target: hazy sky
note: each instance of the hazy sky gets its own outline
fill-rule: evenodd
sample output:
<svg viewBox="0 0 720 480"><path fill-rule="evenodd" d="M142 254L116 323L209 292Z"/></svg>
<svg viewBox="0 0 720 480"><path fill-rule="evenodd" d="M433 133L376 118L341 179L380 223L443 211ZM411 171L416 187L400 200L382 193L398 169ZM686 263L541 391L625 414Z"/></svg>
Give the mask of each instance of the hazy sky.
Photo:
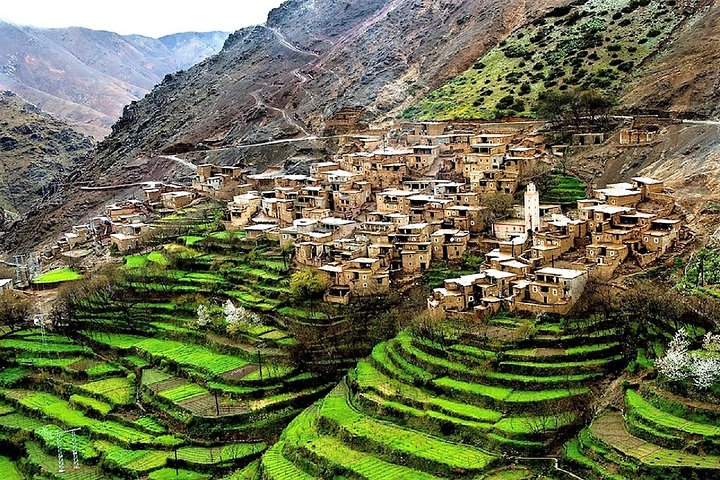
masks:
<svg viewBox="0 0 720 480"><path fill-rule="evenodd" d="M101 0L5 0L0 7L0 19L23 25L31 25L41 27L59 27L78 26L102 30L107 30L123 34L139 34L153 37L157 37L172 33L191 31L233 31L246 26L264 23L268 12L281 4L283 0L119 0L112 1Z"/></svg>

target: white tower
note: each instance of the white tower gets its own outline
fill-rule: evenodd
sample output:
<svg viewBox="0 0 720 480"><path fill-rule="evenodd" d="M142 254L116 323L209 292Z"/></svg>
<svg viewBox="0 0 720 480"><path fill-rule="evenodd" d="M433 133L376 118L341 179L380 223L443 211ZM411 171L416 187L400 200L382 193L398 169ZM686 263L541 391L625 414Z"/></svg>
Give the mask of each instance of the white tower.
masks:
<svg viewBox="0 0 720 480"><path fill-rule="evenodd" d="M534 183L529 183L527 187L524 197L525 226L526 232L531 231L535 232L539 231L541 226L540 211L540 205L539 194L536 189Z"/></svg>

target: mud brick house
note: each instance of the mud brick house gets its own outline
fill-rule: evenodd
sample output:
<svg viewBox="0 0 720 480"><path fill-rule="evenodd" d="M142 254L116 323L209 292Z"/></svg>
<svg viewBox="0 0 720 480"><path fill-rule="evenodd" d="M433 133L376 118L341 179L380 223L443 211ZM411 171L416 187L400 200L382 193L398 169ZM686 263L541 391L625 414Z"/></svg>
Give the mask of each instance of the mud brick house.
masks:
<svg viewBox="0 0 720 480"><path fill-rule="evenodd" d="M486 310L490 304L492 309L500 308L499 299L510 297L512 282L517 278L517 274L491 269L486 269L476 274L468 275L457 278L446 279L442 287L434 289L432 294L428 301L428 308L435 312L465 312L475 309Z"/></svg>
<svg viewBox="0 0 720 480"><path fill-rule="evenodd" d="M230 229L236 230L246 226L257 213L261 210L262 198L257 192L252 192L246 194L233 196L233 201L228 203L227 207L229 215Z"/></svg>
<svg viewBox="0 0 720 480"><path fill-rule="evenodd" d="M164 208L172 211L176 211L190 205L195 198L193 192L183 191L173 191L171 192L167 192L162 194L162 203Z"/></svg>
<svg viewBox="0 0 720 480"><path fill-rule="evenodd" d="M332 286L325 295L325 301L348 304L352 295L363 296L371 294L383 294L388 292L390 287L390 277L389 270L378 258L365 258L361 257L342 262L336 262L322 266L319 270L329 275L332 282Z"/></svg>
<svg viewBox="0 0 720 480"><path fill-rule="evenodd" d="M458 261L463 257L467 250L470 235L469 232L455 229L441 229L431 233L432 255L433 260L446 261Z"/></svg>
<svg viewBox="0 0 720 480"><path fill-rule="evenodd" d="M534 278L527 282L521 282L513 286L513 296L512 305L514 310L536 314L544 313L567 314L580 297L587 282L588 274L587 270L580 270L553 268L548 267L534 271Z"/></svg>
<svg viewBox="0 0 720 480"><path fill-rule="evenodd" d="M195 176L192 183L192 188L197 191L202 192L214 197L224 199L230 199L236 193L236 189L242 182L242 167L222 166L222 167L210 164L204 164L197 167Z"/></svg>

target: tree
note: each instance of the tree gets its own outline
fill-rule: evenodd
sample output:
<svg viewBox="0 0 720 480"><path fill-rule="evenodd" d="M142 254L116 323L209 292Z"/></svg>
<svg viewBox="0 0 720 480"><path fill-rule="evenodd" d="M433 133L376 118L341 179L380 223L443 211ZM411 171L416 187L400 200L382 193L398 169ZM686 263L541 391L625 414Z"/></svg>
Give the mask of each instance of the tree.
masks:
<svg viewBox="0 0 720 480"><path fill-rule="evenodd" d="M11 291L7 291L0 294L0 325L5 325L12 331L21 329L29 320L31 309L31 302L29 298L22 294Z"/></svg>
<svg viewBox="0 0 720 480"><path fill-rule="evenodd" d="M609 121L609 114L614 104L614 100L599 89L575 88L566 91L552 90L547 90L540 92L532 109L539 117L549 119L557 127L574 127L578 128L585 126L596 128L607 128Z"/></svg>
<svg viewBox="0 0 720 480"><path fill-rule="evenodd" d="M290 288L293 296L301 301L309 301L320 300L331 285L331 281L327 275L310 268L304 268L292 274L290 284Z"/></svg>
<svg viewBox="0 0 720 480"><path fill-rule="evenodd" d="M513 198L510 194L496 193L489 193L481 196L481 205L487 208L487 215L486 224L490 224L495 220L507 217L511 214L513 207Z"/></svg>

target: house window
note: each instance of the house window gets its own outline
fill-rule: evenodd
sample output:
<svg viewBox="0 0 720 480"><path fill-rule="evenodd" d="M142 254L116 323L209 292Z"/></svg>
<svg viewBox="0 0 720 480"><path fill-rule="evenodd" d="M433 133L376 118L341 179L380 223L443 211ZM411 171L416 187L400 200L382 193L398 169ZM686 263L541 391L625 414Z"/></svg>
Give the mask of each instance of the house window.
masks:
<svg viewBox="0 0 720 480"><path fill-rule="evenodd" d="M363 283L363 287L366 288L367 288L367 283Z"/></svg>
<svg viewBox="0 0 720 480"><path fill-rule="evenodd" d="M537 286L533 286L533 292L538 292L538 288Z"/></svg>
<svg viewBox="0 0 720 480"><path fill-rule="evenodd" d="M611 257L613 257L617 254L616 253L615 251L611 251L609 252Z"/></svg>
<svg viewBox="0 0 720 480"><path fill-rule="evenodd" d="M557 289L553 289L553 295L557 295Z"/></svg>
<svg viewBox="0 0 720 480"><path fill-rule="evenodd" d="M659 243L659 239L657 238L655 238L654 241L655 244L658 244Z"/></svg>
<svg viewBox="0 0 720 480"><path fill-rule="evenodd" d="M287 234L283 234L282 238L285 239L287 239Z"/></svg>
<svg viewBox="0 0 720 480"><path fill-rule="evenodd" d="M470 302L473 302L474 300L474 296L470 295L468 298L469 303Z"/></svg>

